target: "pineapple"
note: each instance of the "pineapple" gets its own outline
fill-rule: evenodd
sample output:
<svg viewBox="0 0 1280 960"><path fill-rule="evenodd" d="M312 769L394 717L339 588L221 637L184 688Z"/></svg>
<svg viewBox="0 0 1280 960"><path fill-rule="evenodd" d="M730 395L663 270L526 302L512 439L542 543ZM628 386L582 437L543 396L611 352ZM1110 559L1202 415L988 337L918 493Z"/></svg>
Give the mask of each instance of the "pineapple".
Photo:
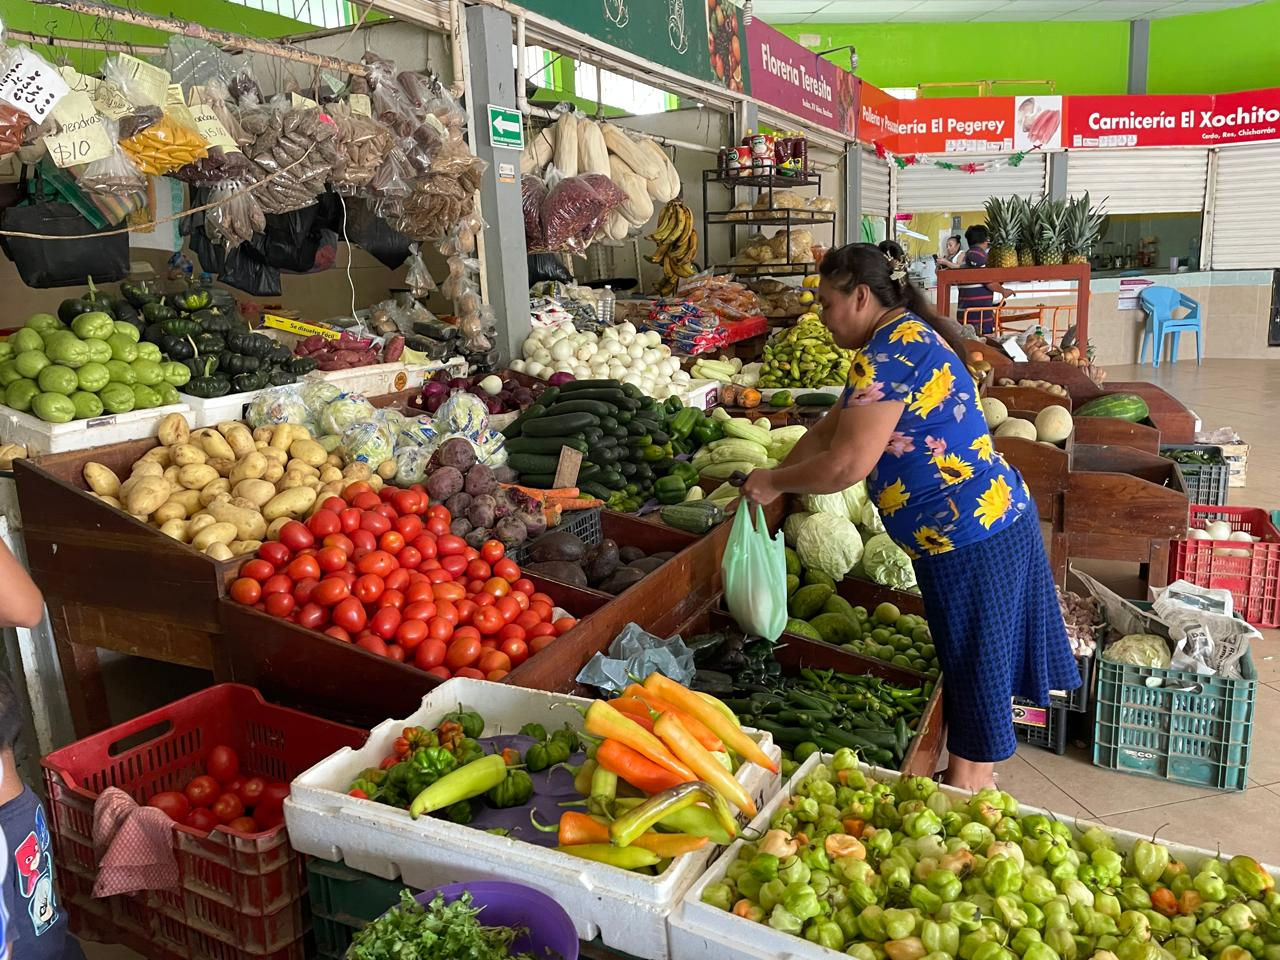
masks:
<svg viewBox="0 0 1280 960"><path fill-rule="evenodd" d="M1063 253L1065 225L1066 201L1044 198L1035 206L1036 224L1034 251L1036 264L1046 266L1058 266L1063 264Z"/></svg>
<svg viewBox="0 0 1280 960"><path fill-rule="evenodd" d="M1032 204L1028 198L1016 197L1010 201L1018 207L1021 218L1021 228L1018 239L1017 256L1019 266L1033 266L1035 262L1033 253L1034 241L1035 221Z"/></svg>
<svg viewBox="0 0 1280 960"><path fill-rule="evenodd" d="M1088 192L1067 203L1064 232L1065 262L1069 264L1088 263L1094 245L1101 233L1101 229L1104 218L1100 207L1091 207Z"/></svg>
<svg viewBox="0 0 1280 960"><path fill-rule="evenodd" d="M990 248L988 254L988 267L1005 269L1018 266L1018 260L1016 247L1021 228L1021 219L1020 212L1012 201L992 196L985 204L986 224L990 234Z"/></svg>

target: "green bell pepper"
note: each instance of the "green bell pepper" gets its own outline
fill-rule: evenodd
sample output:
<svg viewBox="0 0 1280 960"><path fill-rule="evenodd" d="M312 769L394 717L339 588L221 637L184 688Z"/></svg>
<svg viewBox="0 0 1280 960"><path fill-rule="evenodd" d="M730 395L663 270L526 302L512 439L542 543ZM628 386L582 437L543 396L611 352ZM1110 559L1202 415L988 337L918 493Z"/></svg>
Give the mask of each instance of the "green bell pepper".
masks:
<svg viewBox="0 0 1280 960"><path fill-rule="evenodd" d="M962 880L949 870L943 869L936 869L926 877L925 884L927 888L945 902L957 901L962 894Z"/></svg>
<svg viewBox="0 0 1280 960"><path fill-rule="evenodd" d="M792 913L780 903L773 907L768 920L768 925L774 929L794 935L800 935L803 929L803 921Z"/></svg>
<svg viewBox="0 0 1280 960"><path fill-rule="evenodd" d="M704 890L701 898L702 902L727 912L733 909L735 890L727 883L721 882L708 885Z"/></svg>
<svg viewBox="0 0 1280 960"><path fill-rule="evenodd" d="M1024 882L1019 864L1010 857L1000 856L989 860L983 870L982 877L985 888L994 896L1017 893L1021 890Z"/></svg>
<svg viewBox="0 0 1280 960"><path fill-rule="evenodd" d="M932 810L926 809L915 813L910 813L903 817L902 828L904 833L913 838L917 838L942 832L942 822L940 816Z"/></svg>
<svg viewBox="0 0 1280 960"><path fill-rule="evenodd" d="M688 490L687 484L682 477L675 475L670 475L659 478L654 484L654 495L661 504L674 504L682 502Z"/></svg>
<svg viewBox="0 0 1280 960"><path fill-rule="evenodd" d="M1143 839L1136 841L1129 854L1129 862L1133 873L1144 886L1150 887L1159 881L1169 862L1169 851L1163 845Z"/></svg>
<svg viewBox="0 0 1280 960"><path fill-rule="evenodd" d="M917 927L918 915L914 910L891 908L885 910L883 914L883 922L886 939L899 940L913 935Z"/></svg>
<svg viewBox="0 0 1280 960"><path fill-rule="evenodd" d="M976 905L971 902L962 901L945 904L938 918L955 925L962 934L969 933L979 929L981 922L981 914Z"/></svg>
<svg viewBox="0 0 1280 960"><path fill-rule="evenodd" d="M816 893L806 882L794 882L786 885L780 905L801 921L808 920L819 915L822 911Z"/></svg>
<svg viewBox="0 0 1280 960"><path fill-rule="evenodd" d="M843 948L845 938L839 925L830 920L814 919L804 928L804 936L806 940L822 947L837 951Z"/></svg>

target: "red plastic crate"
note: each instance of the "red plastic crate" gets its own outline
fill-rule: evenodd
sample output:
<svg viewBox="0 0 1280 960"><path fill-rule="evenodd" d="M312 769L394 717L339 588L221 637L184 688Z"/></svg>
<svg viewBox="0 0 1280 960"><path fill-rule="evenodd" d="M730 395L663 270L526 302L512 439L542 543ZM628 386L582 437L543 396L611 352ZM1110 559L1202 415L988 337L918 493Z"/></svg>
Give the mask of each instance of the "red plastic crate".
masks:
<svg viewBox="0 0 1280 960"><path fill-rule="evenodd" d="M1249 623L1261 627L1280 627L1280 531L1272 524L1266 511L1259 508L1193 505L1190 509L1190 525L1201 530L1210 521L1226 520L1234 531L1244 531L1262 539L1254 543L1182 539L1173 539L1170 563L1170 581L1183 579L1200 587L1226 589L1232 594L1236 613ZM1225 549L1248 550L1248 556L1227 556L1217 552Z"/></svg>
<svg viewBox="0 0 1280 960"><path fill-rule="evenodd" d="M286 782L343 746L360 747L368 733L265 702L255 688L223 683L51 753L43 760L50 803L52 836L60 880L73 917L81 911L90 930L109 924L108 936L123 931L176 956L225 960L253 957L283 960L302 955L301 942L307 928L304 863L291 848L283 825L253 836L232 835L220 829L204 834L185 826L174 826L173 839L180 875L180 888L93 901L90 895L99 864L92 842L93 805L102 790L115 785L141 802L161 791L180 789L203 770L206 755L215 745L226 744L237 750L243 772ZM102 905L109 904L110 921L105 918Z"/></svg>

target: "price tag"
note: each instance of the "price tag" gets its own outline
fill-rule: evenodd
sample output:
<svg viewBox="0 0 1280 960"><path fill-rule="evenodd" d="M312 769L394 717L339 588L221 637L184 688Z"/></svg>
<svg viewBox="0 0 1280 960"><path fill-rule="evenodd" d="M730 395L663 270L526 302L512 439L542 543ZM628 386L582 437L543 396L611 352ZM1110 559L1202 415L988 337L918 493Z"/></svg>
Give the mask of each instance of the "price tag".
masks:
<svg viewBox="0 0 1280 960"><path fill-rule="evenodd" d="M0 98L27 114L37 123L43 122L58 102L69 93L69 86L60 74L49 64L36 54L24 47L17 50L17 56L0 77Z"/></svg>
<svg viewBox="0 0 1280 960"><path fill-rule="evenodd" d="M241 152L236 142L226 129L212 108L208 104L197 103L190 110L197 130L211 147L220 147L226 152Z"/></svg>
<svg viewBox="0 0 1280 960"><path fill-rule="evenodd" d="M291 104L296 109L318 109L318 103L310 98L304 97L296 93L291 93Z"/></svg>
<svg viewBox="0 0 1280 960"><path fill-rule="evenodd" d="M178 106L185 107L187 104L181 85L171 83L167 85L164 106L171 107Z"/></svg>
<svg viewBox="0 0 1280 960"><path fill-rule="evenodd" d="M557 489L576 486L583 459L583 455L580 451L564 445L561 450L553 485Z"/></svg>
<svg viewBox="0 0 1280 960"><path fill-rule="evenodd" d="M60 132L44 138L45 145L56 166L63 168L79 164L86 164L110 156L115 147L103 126L103 118L86 92L72 91L60 101L53 111L53 115L61 126Z"/></svg>
<svg viewBox="0 0 1280 960"><path fill-rule="evenodd" d="M136 90L141 98L141 102L148 105L159 106L165 103L170 83L170 75L168 71L126 54L118 54L118 63L126 75L133 81L132 88Z"/></svg>
<svg viewBox="0 0 1280 960"><path fill-rule="evenodd" d="M362 94L351 94L348 99L349 106L352 114L361 115L367 117L371 117L371 102L369 96Z"/></svg>

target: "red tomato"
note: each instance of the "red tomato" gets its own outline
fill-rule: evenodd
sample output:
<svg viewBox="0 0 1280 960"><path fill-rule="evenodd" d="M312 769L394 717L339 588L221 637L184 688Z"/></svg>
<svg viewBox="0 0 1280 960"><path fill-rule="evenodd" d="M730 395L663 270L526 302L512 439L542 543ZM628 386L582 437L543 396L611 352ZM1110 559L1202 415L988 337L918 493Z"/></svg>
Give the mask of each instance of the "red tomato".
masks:
<svg viewBox="0 0 1280 960"><path fill-rule="evenodd" d="M348 558L348 554L336 546L324 546L316 555L315 560L322 572L330 573L345 568Z"/></svg>
<svg viewBox="0 0 1280 960"><path fill-rule="evenodd" d="M394 527L405 539L407 543L412 542L415 538L421 534L424 529L424 524L421 518L416 515L403 515L395 521Z"/></svg>
<svg viewBox="0 0 1280 960"><path fill-rule="evenodd" d="M190 811L184 821L185 825L203 833L209 832L218 825L218 820L208 808L200 807Z"/></svg>
<svg viewBox="0 0 1280 960"><path fill-rule="evenodd" d="M358 578L358 574L354 571L354 565L349 563L347 567L340 571L335 572L331 577L341 580L350 589Z"/></svg>
<svg viewBox="0 0 1280 960"><path fill-rule="evenodd" d="M282 618L287 617L292 613L298 603L291 593L274 593L267 597L265 604L265 610L269 615Z"/></svg>
<svg viewBox="0 0 1280 960"><path fill-rule="evenodd" d="M462 555L466 558L468 562L475 560L480 559L478 550L468 544L463 551Z"/></svg>
<svg viewBox="0 0 1280 960"><path fill-rule="evenodd" d="M509 624L515 621L518 616L523 612L518 603L513 599L508 596L503 596L498 599L495 605L496 608L502 616L504 623Z"/></svg>
<svg viewBox="0 0 1280 960"><path fill-rule="evenodd" d="M421 669L428 670L443 663L447 650L445 643L439 639L431 638L423 641L417 648L414 655L414 664Z"/></svg>
<svg viewBox="0 0 1280 960"><path fill-rule="evenodd" d="M379 608L387 607L396 609L398 611L403 610L405 603L405 599L401 590L388 588L383 594L377 604Z"/></svg>
<svg viewBox="0 0 1280 960"><path fill-rule="evenodd" d="M537 625L528 631L529 642L532 643L535 638L546 636L551 637L557 636L553 625L546 622L542 622Z"/></svg>
<svg viewBox="0 0 1280 960"><path fill-rule="evenodd" d="M396 632L396 642L407 652L412 652L424 641L427 635L427 625L422 620L414 619L402 619Z"/></svg>
<svg viewBox="0 0 1280 960"><path fill-rule="evenodd" d="M385 485L379 489L378 494L383 504L390 503L396 489Z"/></svg>
<svg viewBox="0 0 1280 960"><path fill-rule="evenodd" d="M484 542L480 549L481 559L485 562L491 564L495 564L505 556L505 548L502 542L494 539L491 539Z"/></svg>
<svg viewBox="0 0 1280 960"><path fill-rule="evenodd" d="M387 657L387 646L383 639L377 636L371 635L366 635L356 639L356 645L365 649L379 656Z"/></svg>
<svg viewBox="0 0 1280 960"><path fill-rule="evenodd" d="M322 542L322 547L332 547L341 550L344 554L349 556L355 549L354 545L350 538L344 533L335 533L325 537Z"/></svg>
<svg viewBox="0 0 1280 960"><path fill-rule="evenodd" d="M396 568L394 558L386 552L378 550L373 550L356 561L357 570L363 574L375 574L382 577L386 577Z"/></svg>
<svg viewBox="0 0 1280 960"><path fill-rule="evenodd" d="M402 568L396 567L385 577L388 589L392 589L402 591L406 589L410 582L410 571Z"/></svg>
<svg viewBox="0 0 1280 960"><path fill-rule="evenodd" d="M335 513L339 513L346 508L347 504L341 497L335 496L328 496L321 504L321 509L326 509Z"/></svg>
<svg viewBox="0 0 1280 960"><path fill-rule="evenodd" d="M554 634L543 634L532 638L529 642L530 655L538 653L552 642L555 638Z"/></svg>
<svg viewBox="0 0 1280 960"><path fill-rule="evenodd" d="M238 579L233 582L229 590L230 595L236 602L247 605L252 605L258 602L261 597L261 586L257 579L245 576ZM179 816L173 819L181 819Z"/></svg>
<svg viewBox="0 0 1280 960"><path fill-rule="evenodd" d="M429 533L422 533L415 537L411 543L421 553L424 560L434 559L437 555L438 549L437 537Z"/></svg>
<svg viewBox="0 0 1280 960"><path fill-rule="evenodd" d="M261 591L264 596L282 592L287 593L292 591L294 585L292 581L286 574L281 573L274 575L264 582L262 586Z"/></svg>
<svg viewBox="0 0 1280 960"><path fill-rule="evenodd" d="M466 587L468 594L472 595L477 594L483 591L485 581L481 580L467 580Z"/></svg>
<svg viewBox="0 0 1280 960"><path fill-rule="evenodd" d="M296 582L309 578L318 579L321 575L322 570L315 556L307 555L302 555L295 558L286 569L287 574Z"/></svg>
<svg viewBox="0 0 1280 960"><path fill-rule="evenodd" d="M521 572L519 567L514 561L505 557L494 564L494 574L502 578L510 583L514 583L521 578Z"/></svg>
<svg viewBox="0 0 1280 960"><path fill-rule="evenodd" d="M507 655L513 665L518 666L528 658L529 654L529 649L525 641L521 639L510 638L503 641L500 646L500 650Z"/></svg>
<svg viewBox="0 0 1280 960"><path fill-rule="evenodd" d="M515 622L506 624L498 634L499 641L516 640L524 641L526 637L526 631L524 627Z"/></svg>
<svg viewBox="0 0 1280 960"><path fill-rule="evenodd" d="M186 798L192 806L197 807L207 806L213 802L221 791L221 786L215 778L209 775L201 775L192 779L187 785L184 791Z"/></svg>
<svg viewBox="0 0 1280 960"><path fill-rule="evenodd" d="M352 503L356 497L363 493L367 493L372 492L372 486L366 481L357 481L350 484L343 490L342 495L347 503Z"/></svg>
<svg viewBox="0 0 1280 960"><path fill-rule="evenodd" d="M510 591L510 585L508 581L500 577L495 576L490 579L483 585L483 589L497 597L505 597Z"/></svg>
<svg viewBox="0 0 1280 960"><path fill-rule="evenodd" d="M397 644L393 643L388 645L387 644L385 657L400 662L405 662L406 658L406 652L404 648Z"/></svg>
<svg viewBox="0 0 1280 960"><path fill-rule="evenodd" d="M481 636L478 630L474 626L468 625L456 627L453 634L454 639L468 637L480 640Z"/></svg>
<svg viewBox="0 0 1280 960"><path fill-rule="evenodd" d="M392 496L392 502L398 512L403 515L421 513L423 496L415 490L396 490Z"/></svg>
<svg viewBox="0 0 1280 960"><path fill-rule="evenodd" d="M524 610L517 618L514 624L527 631L538 625L541 621L537 614L528 610Z"/></svg>
<svg viewBox="0 0 1280 960"><path fill-rule="evenodd" d="M459 555L465 551L467 546L461 537L455 536L451 534L447 534L438 538L438 546L439 552L442 556Z"/></svg>
<svg viewBox="0 0 1280 960"><path fill-rule="evenodd" d="M289 795L289 785L285 783L272 782L267 784L263 791L262 796L255 810L255 818L263 829L267 828L267 819L281 813L283 800Z"/></svg>
<svg viewBox="0 0 1280 960"><path fill-rule="evenodd" d="M382 577L370 573L359 577L351 591L353 596L363 603L373 603L382 595L385 589L385 583Z"/></svg>
<svg viewBox="0 0 1280 960"><path fill-rule="evenodd" d="M348 631L341 627L335 625L329 627L323 631L326 635L343 642L350 643L352 639Z"/></svg>
<svg viewBox="0 0 1280 960"><path fill-rule="evenodd" d="M362 492L353 497L351 501L353 507L363 511L370 511L381 504L381 498L370 490Z"/></svg>
<svg viewBox="0 0 1280 960"><path fill-rule="evenodd" d="M556 620L553 625L557 635L562 635L574 627L578 622L575 618L566 616Z"/></svg>
<svg viewBox="0 0 1280 960"><path fill-rule="evenodd" d="M437 616L432 618L427 622L428 636L432 639L444 642L449 640L453 635L453 624L447 620Z"/></svg>
<svg viewBox="0 0 1280 960"><path fill-rule="evenodd" d="M367 616L364 609L359 600L354 597L348 597L339 602L333 609L331 615L334 624L354 633L363 629L367 622Z"/></svg>
<svg viewBox="0 0 1280 960"><path fill-rule="evenodd" d="M350 589L344 579L338 576L331 576L323 579L311 593L311 601L327 607L331 607L350 596Z"/></svg>
<svg viewBox="0 0 1280 960"><path fill-rule="evenodd" d="M426 571L426 575L429 581L433 584L452 581L454 579L452 574L438 565ZM434 560L429 563L437 563ZM425 561L423 567L427 566Z"/></svg>
<svg viewBox="0 0 1280 960"><path fill-rule="evenodd" d="M490 565L483 560L472 560L467 564L466 571L466 576L470 579L488 580L492 573Z"/></svg>
<svg viewBox="0 0 1280 960"><path fill-rule="evenodd" d="M399 610L394 607L388 606L379 609L369 622L369 629L384 640L389 640L393 638L400 624L402 618Z"/></svg>
<svg viewBox="0 0 1280 960"><path fill-rule="evenodd" d="M260 583L270 578L275 572L273 565L264 559L253 559L246 562L241 568L240 573L241 577L252 579Z"/></svg>
<svg viewBox="0 0 1280 960"><path fill-rule="evenodd" d="M340 512L341 531L345 534L350 534L360 528L360 522L362 515L361 511L353 507L348 507Z"/></svg>
<svg viewBox="0 0 1280 960"><path fill-rule="evenodd" d="M480 671L471 667L463 667L455 672L453 676L462 677L479 680L485 680L485 675Z"/></svg>
<svg viewBox="0 0 1280 960"><path fill-rule="evenodd" d="M239 797L233 793L227 792L221 794L210 808L212 813L220 823L225 824L240 817L244 814L244 806Z"/></svg>
<svg viewBox="0 0 1280 960"><path fill-rule="evenodd" d="M493 606L478 608L473 617L473 623L482 635L488 636L497 634L505 624L502 614Z"/></svg>
<svg viewBox="0 0 1280 960"><path fill-rule="evenodd" d="M377 512L370 511L363 514L361 521L361 529L369 531L376 537L380 536L391 529L391 522L389 518Z"/></svg>
<svg viewBox="0 0 1280 960"><path fill-rule="evenodd" d="M286 565L291 557L291 549L278 541L269 541L261 545L258 551L258 557L271 564L273 568L278 569Z"/></svg>
<svg viewBox="0 0 1280 960"><path fill-rule="evenodd" d="M422 563L422 555L416 548L410 545L406 545L397 554L397 560L402 568L411 571L415 570Z"/></svg>
<svg viewBox="0 0 1280 960"><path fill-rule="evenodd" d="M406 591L406 597L411 604L421 601L430 601L434 599L434 588L426 574L418 574Z"/></svg>
<svg viewBox="0 0 1280 960"><path fill-rule="evenodd" d="M445 599L441 599L436 602L437 611L436 616L447 621L454 626L458 625L460 618L456 606L452 601Z"/></svg>
<svg viewBox="0 0 1280 960"><path fill-rule="evenodd" d="M228 831L243 834L253 834L259 832L258 826L256 822L252 817L246 816L240 816L224 826Z"/></svg>
<svg viewBox="0 0 1280 960"><path fill-rule="evenodd" d="M307 521L308 528L315 537L322 539L327 536L341 531L341 520L337 512L322 507L313 514Z"/></svg>
<svg viewBox="0 0 1280 960"><path fill-rule="evenodd" d="M493 606L496 602L497 598L492 594L482 591L472 595L473 601L479 606Z"/></svg>
<svg viewBox="0 0 1280 960"><path fill-rule="evenodd" d="M542 592L536 592L530 596L530 600L531 604L543 604L549 609L554 608L555 604L554 600L548 595Z"/></svg>
<svg viewBox="0 0 1280 960"><path fill-rule="evenodd" d="M454 674L445 666L441 664L426 670L428 674L438 677L443 680L450 679Z"/></svg>
<svg viewBox="0 0 1280 960"><path fill-rule="evenodd" d="M513 590L522 594L527 597L531 595L535 592L535 588L532 582L528 578L522 577L513 582L512 586Z"/></svg>
<svg viewBox="0 0 1280 960"><path fill-rule="evenodd" d="M492 636L482 638L480 642L481 644L482 651L494 650L498 649L498 642L497 637Z"/></svg>
<svg viewBox="0 0 1280 960"><path fill-rule="evenodd" d="M416 620L426 622L436 615L436 606L433 601L418 601L411 603L403 609L403 618L406 620Z"/></svg>
<svg viewBox="0 0 1280 960"><path fill-rule="evenodd" d="M549 621L553 612L552 606L548 604L539 602L531 602L529 610L537 616L540 623L545 623Z"/></svg>
<svg viewBox="0 0 1280 960"><path fill-rule="evenodd" d="M527 611L530 605L529 599L525 594L513 589L507 596L514 600L517 604L522 612Z"/></svg>
<svg viewBox="0 0 1280 960"><path fill-rule="evenodd" d="M315 537L305 525L297 521L290 521L281 527L278 535L279 541L291 550L298 551L313 545L315 541Z"/></svg>
<svg viewBox="0 0 1280 960"><path fill-rule="evenodd" d="M465 598L466 594L466 590L461 584L450 581L434 584L433 591L433 595L436 601L445 600L456 601Z"/></svg>
<svg viewBox="0 0 1280 960"><path fill-rule="evenodd" d="M176 791L167 791L153 795L146 805L158 808L173 820L180 823L184 821L189 813L191 808L189 800L183 793Z"/></svg>
<svg viewBox="0 0 1280 960"><path fill-rule="evenodd" d="M455 670L475 663L481 652L480 644L472 638L466 637L459 639L455 639L448 647L445 660L446 665Z"/></svg>
<svg viewBox="0 0 1280 960"><path fill-rule="evenodd" d="M299 625L305 628L318 630L327 623L329 616L328 609L314 602L308 602L298 610L296 621Z"/></svg>
<svg viewBox="0 0 1280 960"><path fill-rule="evenodd" d="M477 668L487 674L495 670L510 671L513 661L501 650L494 649L483 652L477 663Z"/></svg>
<svg viewBox="0 0 1280 960"><path fill-rule="evenodd" d="M351 556L352 560L358 560L360 556L376 549L376 537L369 531L359 528L349 532L354 546Z"/></svg>
<svg viewBox="0 0 1280 960"><path fill-rule="evenodd" d="M459 554L444 555L441 561L441 567L450 574L450 576L456 579L462 576L466 568L468 562L465 557Z"/></svg>
<svg viewBox="0 0 1280 960"><path fill-rule="evenodd" d="M462 599L455 603L458 613L460 624L469 624L478 606L475 602L469 599Z"/></svg>
<svg viewBox="0 0 1280 960"><path fill-rule="evenodd" d="M254 776L243 781L238 790L234 791L239 797L246 809L251 809L258 803L266 786L266 780L261 777Z"/></svg>
<svg viewBox="0 0 1280 960"><path fill-rule="evenodd" d="M494 682L499 682L508 675L509 671L500 669L486 673L485 678L487 681Z"/></svg>

